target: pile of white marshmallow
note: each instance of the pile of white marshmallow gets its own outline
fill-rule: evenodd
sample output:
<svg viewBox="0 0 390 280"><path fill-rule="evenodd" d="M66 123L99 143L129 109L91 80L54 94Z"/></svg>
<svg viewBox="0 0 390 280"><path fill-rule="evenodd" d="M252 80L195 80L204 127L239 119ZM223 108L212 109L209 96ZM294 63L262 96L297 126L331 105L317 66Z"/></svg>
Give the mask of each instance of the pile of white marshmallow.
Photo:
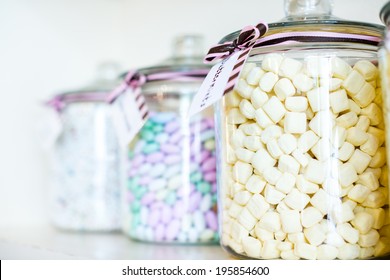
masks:
<svg viewBox="0 0 390 280"><path fill-rule="evenodd" d="M379 75L377 67L368 60L353 61L353 67L346 61L338 57L308 56L302 61L274 53L263 56L261 65L246 62L235 89L224 98L225 111L223 141L226 145L223 149L222 204L222 244L237 254L258 259L365 259L384 255L390 252L390 226L388 204L388 174L386 162L385 136Z"/></svg>

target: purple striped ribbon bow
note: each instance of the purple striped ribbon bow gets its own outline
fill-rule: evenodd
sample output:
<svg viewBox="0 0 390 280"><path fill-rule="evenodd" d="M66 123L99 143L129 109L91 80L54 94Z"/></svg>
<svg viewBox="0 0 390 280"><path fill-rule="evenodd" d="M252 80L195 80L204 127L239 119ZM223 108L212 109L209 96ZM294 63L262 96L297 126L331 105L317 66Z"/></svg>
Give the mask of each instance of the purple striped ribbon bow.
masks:
<svg viewBox="0 0 390 280"><path fill-rule="evenodd" d="M207 63L212 62L216 60L223 59L229 56L234 52L244 50L253 46L258 39L267 33L268 29L268 25L264 22L260 22L255 26L248 26L243 28L240 33L238 37L231 42L227 42L222 44L219 44L211 48L206 56L205 55L204 62Z"/></svg>

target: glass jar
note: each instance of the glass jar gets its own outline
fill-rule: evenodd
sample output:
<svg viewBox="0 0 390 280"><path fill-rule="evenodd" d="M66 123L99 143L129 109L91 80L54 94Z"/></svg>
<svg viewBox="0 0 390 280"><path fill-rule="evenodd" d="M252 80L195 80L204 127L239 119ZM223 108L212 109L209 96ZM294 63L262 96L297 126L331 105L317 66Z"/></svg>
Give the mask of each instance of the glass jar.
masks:
<svg viewBox="0 0 390 280"><path fill-rule="evenodd" d="M241 258L267 259L368 259L389 254L388 170L386 160L385 135L382 111L381 85L378 73L377 60L378 43L382 38L383 26L365 23L345 21L332 17L330 1L320 0L316 1L285 0L287 16L280 22L270 24L268 32L256 42L242 70L234 90L228 93L216 107L219 202L222 246L230 253ZM223 38L222 43L236 39L238 32Z"/></svg>
<svg viewBox="0 0 390 280"><path fill-rule="evenodd" d="M212 243L218 241L216 206L217 199L216 190L216 167L213 111L207 110L200 115L190 119L187 116L192 98L200 86L202 81L209 71L209 67L201 64L201 38L197 36L185 36L177 38L174 44L174 57L164 62L162 66L141 69L140 73L146 77L146 82L142 87L142 92L150 112L148 120L136 137L130 145L129 159L130 163L126 200L124 230L133 239L152 242L193 244Z"/></svg>
<svg viewBox="0 0 390 280"><path fill-rule="evenodd" d="M119 230L121 226L120 207L120 193L124 175L123 167L123 152L120 148L112 122L110 105L106 101L108 95L116 84L112 77L116 75L117 71L109 65L104 65L99 73L101 77L93 85L81 90L59 94L49 101L48 105L57 110L62 126L61 132L54 144L51 155L51 182L49 199L50 203L50 217L53 224L60 229L83 231L108 231Z"/></svg>

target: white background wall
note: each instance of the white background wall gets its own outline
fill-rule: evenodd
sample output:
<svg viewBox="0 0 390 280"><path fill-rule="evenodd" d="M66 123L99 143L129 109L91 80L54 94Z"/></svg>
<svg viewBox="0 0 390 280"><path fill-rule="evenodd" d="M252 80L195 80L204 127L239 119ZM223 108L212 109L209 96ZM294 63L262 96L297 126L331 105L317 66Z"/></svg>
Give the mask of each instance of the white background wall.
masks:
<svg viewBox="0 0 390 280"><path fill-rule="evenodd" d="M246 25L256 23L260 18L269 22L278 20L284 16L282 0L195 0L191 1L177 0L156 1L143 0L0 0L0 227L15 225L34 225L47 222L45 201L47 168L44 154L40 146L36 127L42 120L42 111L40 103L54 93L67 89L73 89L86 84L93 78L96 66L103 61L112 60L120 62L124 69L154 64L170 55L171 40L176 34L193 33L200 33L205 35L206 46L210 46L225 35ZM335 0L334 15L347 19L379 23L378 13L387 0Z"/></svg>

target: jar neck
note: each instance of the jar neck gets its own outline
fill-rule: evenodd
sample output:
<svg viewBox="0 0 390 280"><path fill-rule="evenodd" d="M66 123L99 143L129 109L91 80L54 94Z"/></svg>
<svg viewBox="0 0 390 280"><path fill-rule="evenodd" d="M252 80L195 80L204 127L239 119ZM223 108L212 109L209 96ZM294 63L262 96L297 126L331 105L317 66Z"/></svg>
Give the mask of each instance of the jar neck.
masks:
<svg viewBox="0 0 390 280"><path fill-rule="evenodd" d="M313 19L317 18L320 19L327 18L331 17L332 13L332 0L284 0L285 4L284 3L285 9L286 17L285 19L289 21L294 20L300 20Z"/></svg>

